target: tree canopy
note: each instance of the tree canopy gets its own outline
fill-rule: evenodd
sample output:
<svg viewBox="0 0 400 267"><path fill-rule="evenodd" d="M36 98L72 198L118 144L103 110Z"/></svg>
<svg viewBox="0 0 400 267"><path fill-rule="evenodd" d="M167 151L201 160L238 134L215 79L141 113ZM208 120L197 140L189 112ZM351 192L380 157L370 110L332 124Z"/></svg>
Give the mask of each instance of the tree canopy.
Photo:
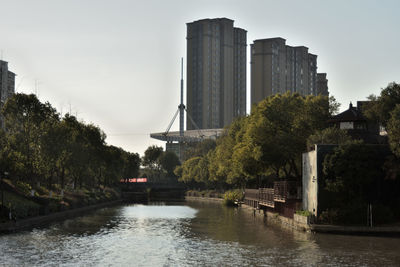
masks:
<svg viewBox="0 0 400 267"><path fill-rule="evenodd" d="M285 93L287 94L270 96L254 106L250 115L236 120L225 130L225 134L217 139L216 148L210 147L207 153L199 153L182 164L182 169L177 171L182 174L181 179L186 182L194 181L199 182L205 182L220 186L227 185L238 187L243 187L249 182L273 175L277 178L299 178L301 174L301 153L305 151L307 138L312 134L327 127L327 122L331 114L336 108L331 106L334 101L324 96L310 96L304 97L297 94Z"/></svg>
<svg viewBox="0 0 400 267"><path fill-rule="evenodd" d="M126 176L137 176L140 164L140 158L138 154L125 151L120 148L107 145L105 141L106 135L99 127L79 121L74 116L67 114L61 118L59 113L47 102L42 104L35 95L16 94L5 103L2 113L5 123L5 131L1 130L0 139L2 145L0 149L0 161L1 173L8 172L10 179L24 182L33 185L37 183L47 184L50 190L57 183L62 189L66 185L85 187L97 187L101 185L113 185Z"/></svg>

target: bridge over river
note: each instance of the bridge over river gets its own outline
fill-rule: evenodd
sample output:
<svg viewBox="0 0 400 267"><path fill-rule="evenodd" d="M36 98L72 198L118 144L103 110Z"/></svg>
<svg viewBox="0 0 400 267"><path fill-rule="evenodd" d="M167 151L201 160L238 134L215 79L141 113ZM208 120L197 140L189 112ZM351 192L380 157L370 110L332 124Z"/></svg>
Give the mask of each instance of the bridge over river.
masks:
<svg viewBox="0 0 400 267"><path fill-rule="evenodd" d="M120 181L120 186L121 190L122 198L129 201L140 202L146 202L150 200L180 199L184 199L185 190L185 186L181 183L168 179L164 181L151 181L146 178L132 178L130 179L124 179Z"/></svg>

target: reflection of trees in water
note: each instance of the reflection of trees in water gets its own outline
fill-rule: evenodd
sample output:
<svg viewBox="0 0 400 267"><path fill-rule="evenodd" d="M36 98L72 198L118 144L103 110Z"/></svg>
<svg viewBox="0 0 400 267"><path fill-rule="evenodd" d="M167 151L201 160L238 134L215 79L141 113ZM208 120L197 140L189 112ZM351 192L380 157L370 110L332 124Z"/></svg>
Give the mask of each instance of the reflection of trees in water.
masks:
<svg viewBox="0 0 400 267"><path fill-rule="evenodd" d="M86 215L71 219L67 219L61 223L54 225L51 229L53 230L48 233L50 235L54 234L55 236L60 235L92 235L97 233L101 231L108 231L115 227L124 219L122 215L122 211L121 207L111 207L93 211Z"/></svg>
<svg viewBox="0 0 400 267"><path fill-rule="evenodd" d="M199 210L196 218L192 219L190 227L190 234L204 240L212 240L216 243L225 242L238 245L233 247L237 256L252 260L247 263L253 265L262 265L266 263L272 266L290 265L301 266L318 266L350 264L356 266L375 266L379 265L392 266L396 262L400 262L400 254L397 249L400 243L400 239L369 237L312 234L281 227L264 221L262 216L253 216L251 211L241 209L225 207L218 203L202 202L190 202L189 205Z"/></svg>
<svg viewBox="0 0 400 267"><path fill-rule="evenodd" d="M355 266L395 266L400 260L398 249L400 239L349 236L309 234L282 228L264 221L262 216L253 216L250 210L223 207L220 203L192 203L188 205L198 211L195 218L193 218L195 211L186 207L171 207L166 206L135 208L123 206L99 210L87 215L55 224L46 228L0 236L0 262L6 266L33 265L57 265L65 263L81 266L128 265L179 266L203 266L328 266L350 265Z"/></svg>
<svg viewBox="0 0 400 267"><path fill-rule="evenodd" d="M217 240L238 242L242 244L260 245L266 248L274 247L283 245L287 247L294 246L295 240L307 240L310 234L300 233L286 229L282 229L264 222L262 216L254 216L247 210L223 206L219 203L198 202L188 204L191 206L199 209L197 216L192 221L191 227L194 233L198 233L200 237L206 238L209 237Z"/></svg>

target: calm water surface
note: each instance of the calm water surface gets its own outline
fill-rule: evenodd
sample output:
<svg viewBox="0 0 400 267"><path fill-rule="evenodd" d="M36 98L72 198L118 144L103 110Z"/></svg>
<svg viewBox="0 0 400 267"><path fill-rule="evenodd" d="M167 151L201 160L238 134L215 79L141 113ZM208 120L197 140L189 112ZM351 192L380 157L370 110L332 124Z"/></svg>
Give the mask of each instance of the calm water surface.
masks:
<svg viewBox="0 0 400 267"><path fill-rule="evenodd" d="M11 266L138 266L400 266L400 238L385 238L330 235L314 235L287 230L265 223L259 218L254 218L245 210L224 207L219 204L209 203L185 203L174 205L126 205L103 209L87 215L55 224L45 228L0 236L0 265Z"/></svg>

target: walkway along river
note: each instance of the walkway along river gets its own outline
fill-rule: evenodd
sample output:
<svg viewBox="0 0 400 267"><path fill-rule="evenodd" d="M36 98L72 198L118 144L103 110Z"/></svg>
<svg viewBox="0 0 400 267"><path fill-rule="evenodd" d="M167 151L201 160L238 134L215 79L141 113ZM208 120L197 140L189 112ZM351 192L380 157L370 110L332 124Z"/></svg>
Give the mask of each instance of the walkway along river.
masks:
<svg viewBox="0 0 400 267"><path fill-rule="evenodd" d="M98 210L85 216L53 224L47 227L0 236L0 265L12 266L16 265L113 266L340 266L400 266L400 238L331 235L303 233L285 229L266 223L259 217L253 217L247 210L225 207L218 203L191 203L140 205L122 205Z"/></svg>

